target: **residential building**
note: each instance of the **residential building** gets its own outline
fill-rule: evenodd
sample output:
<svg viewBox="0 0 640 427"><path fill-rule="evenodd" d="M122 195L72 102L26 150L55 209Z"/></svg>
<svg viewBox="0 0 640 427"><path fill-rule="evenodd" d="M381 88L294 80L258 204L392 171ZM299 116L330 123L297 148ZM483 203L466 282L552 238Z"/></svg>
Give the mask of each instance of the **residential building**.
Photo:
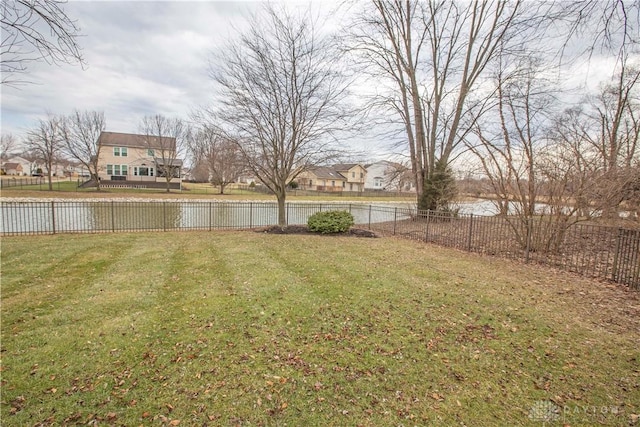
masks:
<svg viewBox="0 0 640 427"><path fill-rule="evenodd" d="M366 171L362 165L356 164L340 164L332 167L318 166L309 168L298 175L296 179L299 189L304 190L332 192L352 191L356 191L360 192L364 190L364 186Z"/></svg>
<svg viewBox="0 0 640 427"><path fill-rule="evenodd" d="M175 138L111 132L101 132L98 142L100 148L98 161L99 177L101 181L101 186L126 186L140 188L160 188L166 186L166 177L171 175L170 188L181 188L182 177L181 170L183 163L181 159L176 158L176 142Z"/></svg>
<svg viewBox="0 0 640 427"><path fill-rule="evenodd" d="M345 177L346 181L343 187L345 191L353 191L360 192L364 191L367 172L363 165L351 163L353 164L340 164L333 166L333 169Z"/></svg>
<svg viewBox="0 0 640 427"><path fill-rule="evenodd" d="M8 175L16 176L20 176L24 175L22 166L20 163L10 162L5 162L2 166L2 170L3 174Z"/></svg>
<svg viewBox="0 0 640 427"><path fill-rule="evenodd" d="M20 175L29 176L33 174L31 173L36 173L37 167L35 163L28 160L19 156L15 156L10 158L4 163L2 168L7 175L12 175L5 167L5 165L10 164L19 164L21 168L15 167L15 172L13 175Z"/></svg>
<svg viewBox="0 0 640 427"><path fill-rule="evenodd" d="M366 166L367 173L364 187L367 190L383 191L406 192L415 192L415 185L409 168L399 163L388 161L380 161Z"/></svg>
<svg viewBox="0 0 640 427"><path fill-rule="evenodd" d="M298 175L296 179L299 189L304 190L334 192L342 192L346 182L345 177L329 167L317 166L309 168Z"/></svg>

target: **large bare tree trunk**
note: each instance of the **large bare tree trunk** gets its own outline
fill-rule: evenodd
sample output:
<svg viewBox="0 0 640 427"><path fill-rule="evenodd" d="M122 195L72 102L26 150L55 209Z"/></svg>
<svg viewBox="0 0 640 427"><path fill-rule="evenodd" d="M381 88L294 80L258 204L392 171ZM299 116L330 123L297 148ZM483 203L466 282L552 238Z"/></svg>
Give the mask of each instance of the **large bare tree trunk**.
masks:
<svg viewBox="0 0 640 427"><path fill-rule="evenodd" d="M363 68L376 78L388 78L397 88L396 93L378 94L375 104L385 106L399 115L406 136L417 193L418 207L422 209L446 208L453 190L450 186L453 181L448 173L450 160L472 127L473 121L470 117L469 97L473 95L476 105L481 105L483 96L473 90L479 85L488 65L498 55L498 47L517 38L519 24L525 14L522 2L492 1L488 0L467 2L448 1L388 0L373 0L373 11L365 10L351 30L351 48L361 54Z"/></svg>
<svg viewBox="0 0 640 427"><path fill-rule="evenodd" d="M332 145L333 135L344 126L346 85L339 71L341 66L331 38L318 32L309 16L299 16L273 5L266 5L262 11L263 15L256 17L250 28L239 40L225 48L211 73L220 90L216 107L205 116L209 123L219 128L221 133L236 143L249 170L268 188L275 194L278 202L278 222L281 227L286 225L285 201L287 184L303 171L314 165L328 162L337 153Z"/></svg>

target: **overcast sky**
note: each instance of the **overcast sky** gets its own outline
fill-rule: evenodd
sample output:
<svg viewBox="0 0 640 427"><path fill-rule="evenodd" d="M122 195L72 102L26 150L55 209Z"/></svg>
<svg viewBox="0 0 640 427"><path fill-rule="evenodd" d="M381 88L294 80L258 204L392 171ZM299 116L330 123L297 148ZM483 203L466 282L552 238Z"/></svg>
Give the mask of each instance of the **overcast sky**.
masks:
<svg viewBox="0 0 640 427"><path fill-rule="evenodd" d="M46 117L46 113L69 114L75 109L105 111L108 131L136 133L144 115L162 114L167 116L187 118L194 107L208 104L213 97L213 84L208 74L208 64L212 53L224 47L225 41L246 28L248 16L260 6L259 2L237 1L91 1L72 0L64 7L69 16L77 21L83 35L79 40L86 63L86 67L68 65L54 66L42 62L29 64L28 79L34 83L17 87L0 86L2 98L2 133L12 133L19 138L40 118ZM383 157L386 149L384 141L364 137L355 144L360 150L366 149L368 160ZM592 58L589 75L594 82L612 73L608 62ZM579 73L569 72L564 80L578 79L577 84L585 83L584 66ZM314 1L315 7L331 10L337 1ZM306 0L293 0L287 4L306 5Z"/></svg>
<svg viewBox="0 0 640 427"><path fill-rule="evenodd" d="M28 79L35 83L16 87L2 86L2 131L20 135L38 119L45 116L47 111L57 114L68 114L74 109L104 111L107 119L107 129L111 131L136 133L142 116L160 114L186 118L193 106L206 103L211 94L212 84L208 74L208 60L212 52L221 47L227 38L246 24L245 18L257 4L249 2L187 1L174 2L162 1L72 1L65 6L68 15L77 21L83 35L79 40L87 64L84 70L78 65L51 66L45 63L30 64Z"/></svg>

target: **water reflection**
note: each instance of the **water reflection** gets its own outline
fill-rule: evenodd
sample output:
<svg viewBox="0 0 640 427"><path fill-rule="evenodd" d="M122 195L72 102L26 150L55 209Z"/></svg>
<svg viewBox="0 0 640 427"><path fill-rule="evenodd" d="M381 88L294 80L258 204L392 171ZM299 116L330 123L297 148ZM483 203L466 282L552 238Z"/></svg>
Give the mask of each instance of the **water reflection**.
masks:
<svg viewBox="0 0 640 427"><path fill-rule="evenodd" d="M193 229L252 228L277 224L277 202L216 202L182 201L150 202L110 201L91 202L77 201L43 202L0 202L0 234L78 232ZM347 210L353 214L356 224L366 224L410 218L416 204L404 203L390 203L376 206L360 203L325 203L287 203L286 208L287 223L291 225L306 224L308 217L318 212L329 210ZM466 212L471 205L467 205L462 212ZM478 209L474 208L472 213L478 213Z"/></svg>

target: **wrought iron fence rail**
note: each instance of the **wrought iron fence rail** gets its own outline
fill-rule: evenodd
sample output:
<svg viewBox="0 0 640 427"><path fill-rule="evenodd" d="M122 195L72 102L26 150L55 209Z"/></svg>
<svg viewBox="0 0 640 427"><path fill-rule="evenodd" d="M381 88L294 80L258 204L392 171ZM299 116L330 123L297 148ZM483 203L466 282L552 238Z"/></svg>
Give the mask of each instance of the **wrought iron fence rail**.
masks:
<svg viewBox="0 0 640 427"><path fill-rule="evenodd" d="M484 254L544 264L596 278L612 280L640 290L640 230L591 225L575 224L567 228L554 228L553 224L523 222L516 218L443 213L390 206L377 206L361 203L296 203L286 203L286 218L289 225L305 224L310 215L325 210L347 210L353 214L358 227L370 229L382 235L391 235ZM0 236L74 233L234 229L253 229L277 224L277 204L273 202L146 201L144 201L62 201L26 202L0 201Z"/></svg>

